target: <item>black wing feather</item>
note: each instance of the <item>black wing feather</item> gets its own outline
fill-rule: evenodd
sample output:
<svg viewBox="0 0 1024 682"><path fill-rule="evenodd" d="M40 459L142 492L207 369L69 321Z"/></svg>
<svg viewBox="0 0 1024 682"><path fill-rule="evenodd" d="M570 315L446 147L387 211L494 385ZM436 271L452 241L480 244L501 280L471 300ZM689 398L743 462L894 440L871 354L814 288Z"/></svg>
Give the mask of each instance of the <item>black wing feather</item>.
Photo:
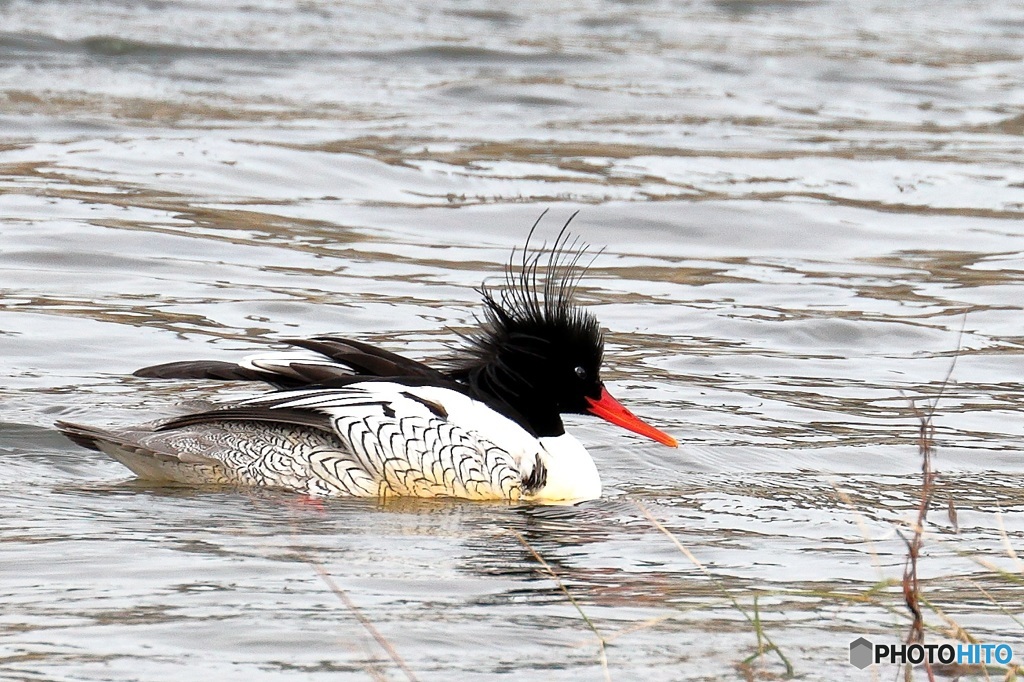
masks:
<svg viewBox="0 0 1024 682"><path fill-rule="evenodd" d="M211 379L244 381L267 380L267 375L247 368L242 367L235 363L213 360L196 360L165 363L139 369L134 372L134 376L146 378L171 379Z"/></svg>
<svg viewBox="0 0 1024 682"><path fill-rule="evenodd" d="M268 370L255 370L235 363L212 360L179 361L146 367L133 372L135 376L147 378L172 379L208 379L230 381L262 381L279 388L295 388L327 384L334 381L343 381L352 376L360 378L428 378L442 381L446 376L425 364L361 342L330 336L319 336L308 339L285 339L284 343L321 354L339 366L335 367L316 363L291 362L279 372Z"/></svg>
<svg viewBox="0 0 1024 682"><path fill-rule="evenodd" d="M331 336L319 336L308 339L285 339L286 343L320 353L334 361L349 367L358 373L380 377L421 377L444 378L440 372L423 363L363 342Z"/></svg>
<svg viewBox="0 0 1024 682"><path fill-rule="evenodd" d="M185 427L227 421L252 421L304 426L321 430L333 434L334 432L330 417L314 410L282 408L275 408L271 406L240 406L206 411L183 416L168 420L156 427L155 431L165 431Z"/></svg>

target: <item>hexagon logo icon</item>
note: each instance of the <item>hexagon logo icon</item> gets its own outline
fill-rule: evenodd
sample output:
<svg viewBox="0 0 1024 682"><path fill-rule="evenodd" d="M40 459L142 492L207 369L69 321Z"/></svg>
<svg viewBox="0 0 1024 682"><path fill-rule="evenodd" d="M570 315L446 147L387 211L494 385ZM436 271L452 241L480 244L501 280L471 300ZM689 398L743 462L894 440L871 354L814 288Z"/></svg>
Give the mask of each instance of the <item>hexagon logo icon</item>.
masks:
<svg viewBox="0 0 1024 682"><path fill-rule="evenodd" d="M872 664L873 660L873 644L864 637L860 637L850 643L850 663L859 669L863 669Z"/></svg>

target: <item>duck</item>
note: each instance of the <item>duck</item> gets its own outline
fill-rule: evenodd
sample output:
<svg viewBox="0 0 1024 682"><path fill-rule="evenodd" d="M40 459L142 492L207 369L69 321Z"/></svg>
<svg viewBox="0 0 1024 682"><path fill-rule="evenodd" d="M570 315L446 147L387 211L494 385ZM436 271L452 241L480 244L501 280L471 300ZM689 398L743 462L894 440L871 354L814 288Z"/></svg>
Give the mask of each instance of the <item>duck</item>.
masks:
<svg viewBox="0 0 1024 682"><path fill-rule="evenodd" d="M283 340L288 349L257 352L237 360L183 360L141 368L134 375L146 378L264 382L277 390L132 427L103 428L59 420L56 427L76 444L103 452L148 482L199 486L216 485L283 489L313 497L441 497L496 501L577 502L600 498L603 485L595 462L581 442L566 431L562 415L591 415L670 447L679 446L675 438L638 418L611 395L601 377L605 338L596 316L577 302L577 288L588 267L579 265L589 249L568 233L569 218L550 247L530 248L538 218L521 250L513 249L500 290L481 284L483 315L475 332L463 335L461 346L438 368L362 341L330 335Z"/></svg>

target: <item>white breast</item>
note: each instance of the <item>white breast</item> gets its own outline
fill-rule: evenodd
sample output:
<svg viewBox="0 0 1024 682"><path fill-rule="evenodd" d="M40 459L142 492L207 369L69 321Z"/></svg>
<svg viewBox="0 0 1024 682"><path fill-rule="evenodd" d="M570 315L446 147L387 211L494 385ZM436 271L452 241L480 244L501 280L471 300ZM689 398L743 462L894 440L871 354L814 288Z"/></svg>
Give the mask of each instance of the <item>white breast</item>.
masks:
<svg viewBox="0 0 1024 682"><path fill-rule="evenodd" d="M533 498L540 500L563 501L580 501L600 498L602 491L602 485L596 465L591 456L580 442L572 435L566 433L560 436L539 439L544 452L542 459L548 471L546 484Z"/></svg>

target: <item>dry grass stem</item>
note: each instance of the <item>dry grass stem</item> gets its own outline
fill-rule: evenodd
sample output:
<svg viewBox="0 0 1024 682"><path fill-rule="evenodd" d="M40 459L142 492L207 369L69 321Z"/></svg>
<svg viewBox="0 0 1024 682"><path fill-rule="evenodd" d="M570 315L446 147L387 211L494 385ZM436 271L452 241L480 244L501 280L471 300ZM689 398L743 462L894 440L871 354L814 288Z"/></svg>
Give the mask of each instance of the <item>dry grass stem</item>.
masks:
<svg viewBox="0 0 1024 682"><path fill-rule="evenodd" d="M959 357L966 321L966 312L962 322L953 358L937 394L923 412L912 399L910 405L919 421L918 450L922 460L922 486L916 521L912 528L911 540L900 534L908 548L902 583L905 604L912 615L912 623L906 639L907 643L922 643L924 638L924 622L921 604L923 600L918 572L918 566L928 512L934 497L938 474L932 467L935 432L933 418L939 402L948 386ZM925 660L924 668L930 681L934 682L934 673L930 664ZM950 517L955 523L956 513L950 500ZM907 665L904 673L909 677L912 669Z"/></svg>
<svg viewBox="0 0 1024 682"><path fill-rule="evenodd" d="M309 564L313 567L327 586L356 618L367 632L371 635L381 648L385 650L393 661L403 672L410 682L416 682L417 678L392 645L380 632L369 619L367 619L351 600L348 595L335 581L322 565L315 561L308 560Z"/></svg>
<svg viewBox="0 0 1024 682"><path fill-rule="evenodd" d="M1004 525L1001 510L996 512L995 516L998 529L1004 546L1008 555L1014 562L1017 568L1018 572L1024 574L1024 563L1022 563L1012 546Z"/></svg>
<svg viewBox="0 0 1024 682"><path fill-rule="evenodd" d="M794 669L790 661L761 628L759 613L755 613L755 617L751 617L735 598L691 552L659 521L652 514L641 502L634 499L634 503L644 516L660 531L669 538L682 553L701 571L743 616L754 628L759 642L759 650L755 657L767 651L774 651L786 668L786 678L794 677Z"/></svg>
<svg viewBox="0 0 1024 682"><path fill-rule="evenodd" d="M345 591L336 582L323 566L304 551L297 550L302 561L312 567L330 590L355 617L362 626L388 655L394 663L405 675L410 682L417 682L418 678L405 662L394 647L362 612L357 607ZM285 507L289 509L288 517L293 545L300 547L298 527L295 511L295 502L284 502ZM321 499L301 496L297 498L300 505L313 505L309 507L320 514L324 513ZM374 680L387 681L387 676L373 663L367 663L365 670ZM251 491L246 491L246 496L253 505L258 507L266 502Z"/></svg>
<svg viewBox="0 0 1024 682"><path fill-rule="evenodd" d="M672 616L667 615L652 618L636 623L614 633L604 638L606 643L610 643L622 636L654 627L668 620L672 619Z"/></svg>
<svg viewBox="0 0 1024 682"><path fill-rule="evenodd" d="M884 580L884 573L881 561L874 542L871 538L868 526L864 516L857 508L850 495L838 487L834 480L831 483L836 494L839 498L854 514L856 523L861 533L867 544L868 550L871 557L872 563L878 572L880 580Z"/></svg>
<svg viewBox="0 0 1024 682"><path fill-rule="evenodd" d="M991 594L975 581L971 579L966 579L966 582L976 588L980 592L995 606L1002 612L1011 619L1024 630L1024 621L1022 621L1014 614L1008 610L994 598Z"/></svg>
<svg viewBox="0 0 1024 682"><path fill-rule="evenodd" d="M519 532L509 529L510 533L526 548L554 581L596 637L599 645L599 658L605 680L611 682L607 658L606 647L607 640L603 637L594 624L568 590L564 583L545 560Z"/></svg>
<svg viewBox="0 0 1024 682"><path fill-rule="evenodd" d="M920 585L918 573L918 562L923 541L923 533L929 509L934 493L934 485L937 475L932 469L931 462L933 450L933 426L931 414L919 412L915 404L914 409L920 421L918 446L922 459L923 480L920 500L918 506L916 521L911 528L912 534L909 540L901 533L901 537L907 545L908 553L905 565L902 584L905 604L914 618L907 638L907 643L919 643L923 641L924 628L923 617L920 607Z"/></svg>
<svg viewBox="0 0 1024 682"><path fill-rule="evenodd" d="M902 580L902 587L905 604L912 615L912 622L906 639L906 643L923 643L925 626L921 604L923 600L918 572L918 566L928 512L934 496L936 480L939 474L932 469L932 459L934 451L934 427L932 418L939 397L926 412L919 411L915 403L910 403L919 420L918 450L922 458L922 489L915 523L911 526L912 534L909 540L900 532L900 536L907 546L908 552ZM924 668L930 682L934 682L934 673L929 662L925 660ZM952 365L940 390L940 397L952 371ZM910 675L911 668L908 663L905 667L906 675Z"/></svg>

